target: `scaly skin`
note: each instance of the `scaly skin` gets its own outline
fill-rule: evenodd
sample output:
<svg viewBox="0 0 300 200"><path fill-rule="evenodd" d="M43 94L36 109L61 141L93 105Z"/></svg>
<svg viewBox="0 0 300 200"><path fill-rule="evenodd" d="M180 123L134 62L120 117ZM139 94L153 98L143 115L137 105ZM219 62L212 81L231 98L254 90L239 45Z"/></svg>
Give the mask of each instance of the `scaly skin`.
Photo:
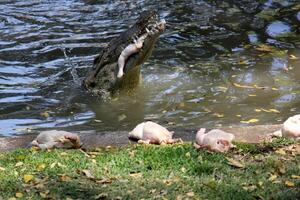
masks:
<svg viewBox="0 0 300 200"><path fill-rule="evenodd" d="M99 96L105 100L122 90L127 91L136 87L140 82L140 70L141 66L150 56L154 48L154 46L158 38L165 30L166 24L165 20L160 20L156 11L144 11L140 16L136 23L127 30L111 41L100 53L95 59L92 68L90 69L82 83L83 87L94 95ZM134 39L141 40L133 44Z"/></svg>

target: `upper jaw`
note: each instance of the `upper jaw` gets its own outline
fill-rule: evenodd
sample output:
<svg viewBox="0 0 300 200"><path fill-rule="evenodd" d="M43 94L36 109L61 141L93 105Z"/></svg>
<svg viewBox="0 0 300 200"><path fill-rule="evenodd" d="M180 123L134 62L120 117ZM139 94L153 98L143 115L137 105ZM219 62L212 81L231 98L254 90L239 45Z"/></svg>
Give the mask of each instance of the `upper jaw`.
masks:
<svg viewBox="0 0 300 200"><path fill-rule="evenodd" d="M155 11L149 11L148 16L144 18L145 19L139 21L140 26L140 30L138 32L135 36L135 38L138 38L145 34L148 36L153 36L158 35L165 31L166 26L166 22L164 19L160 19L158 15Z"/></svg>

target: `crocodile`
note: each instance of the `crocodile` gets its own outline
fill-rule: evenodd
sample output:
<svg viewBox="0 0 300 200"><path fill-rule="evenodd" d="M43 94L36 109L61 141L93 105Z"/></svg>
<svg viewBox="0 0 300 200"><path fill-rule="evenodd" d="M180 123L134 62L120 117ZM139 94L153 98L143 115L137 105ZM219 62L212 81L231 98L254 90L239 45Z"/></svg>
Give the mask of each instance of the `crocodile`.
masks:
<svg viewBox="0 0 300 200"><path fill-rule="evenodd" d="M158 37L165 31L166 23L164 19L160 19L157 12L153 10L142 12L135 24L115 38L110 41L109 43L94 60L93 67L88 72L82 83L83 87L94 95L99 96L109 96L122 89L131 89L137 86L140 81L140 67L151 55Z"/></svg>

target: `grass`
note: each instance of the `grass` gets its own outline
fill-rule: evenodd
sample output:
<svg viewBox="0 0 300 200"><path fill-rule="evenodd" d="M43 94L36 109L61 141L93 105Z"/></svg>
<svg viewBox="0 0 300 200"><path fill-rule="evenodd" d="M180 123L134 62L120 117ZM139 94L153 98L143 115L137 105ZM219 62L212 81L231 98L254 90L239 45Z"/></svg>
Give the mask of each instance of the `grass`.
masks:
<svg viewBox="0 0 300 200"><path fill-rule="evenodd" d="M0 199L18 198L23 199L153 199L300 199L300 193L300 145L291 141L282 139L260 145L244 144L238 144L234 150L226 154L195 150L191 144L161 146L151 145L134 145L123 148L107 148L86 152L75 150L61 150L41 151L21 149L11 152L0 154Z"/></svg>

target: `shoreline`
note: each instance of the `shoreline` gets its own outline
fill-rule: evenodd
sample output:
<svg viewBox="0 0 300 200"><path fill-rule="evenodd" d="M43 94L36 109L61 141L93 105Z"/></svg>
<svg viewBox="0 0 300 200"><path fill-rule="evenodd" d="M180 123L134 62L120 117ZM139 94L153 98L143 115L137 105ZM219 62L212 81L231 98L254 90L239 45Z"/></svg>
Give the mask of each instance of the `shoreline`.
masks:
<svg viewBox="0 0 300 200"><path fill-rule="evenodd" d="M118 131L114 132L110 131L97 132L90 131L88 132L76 132L80 137L83 143L83 149L94 149L94 148L110 146L120 147L135 143L135 142L128 139L128 131ZM235 134L235 142L248 143L259 143L263 141L268 135L281 128L283 124L276 124L274 125L268 125L242 126L238 126L220 127L219 129ZM38 133L9 137L0 137L0 152L11 151L20 148L27 148L30 142L36 137ZM192 142L195 140L195 136L198 130L197 128L179 128L171 129L168 130L174 131L174 138L181 138L185 142Z"/></svg>

